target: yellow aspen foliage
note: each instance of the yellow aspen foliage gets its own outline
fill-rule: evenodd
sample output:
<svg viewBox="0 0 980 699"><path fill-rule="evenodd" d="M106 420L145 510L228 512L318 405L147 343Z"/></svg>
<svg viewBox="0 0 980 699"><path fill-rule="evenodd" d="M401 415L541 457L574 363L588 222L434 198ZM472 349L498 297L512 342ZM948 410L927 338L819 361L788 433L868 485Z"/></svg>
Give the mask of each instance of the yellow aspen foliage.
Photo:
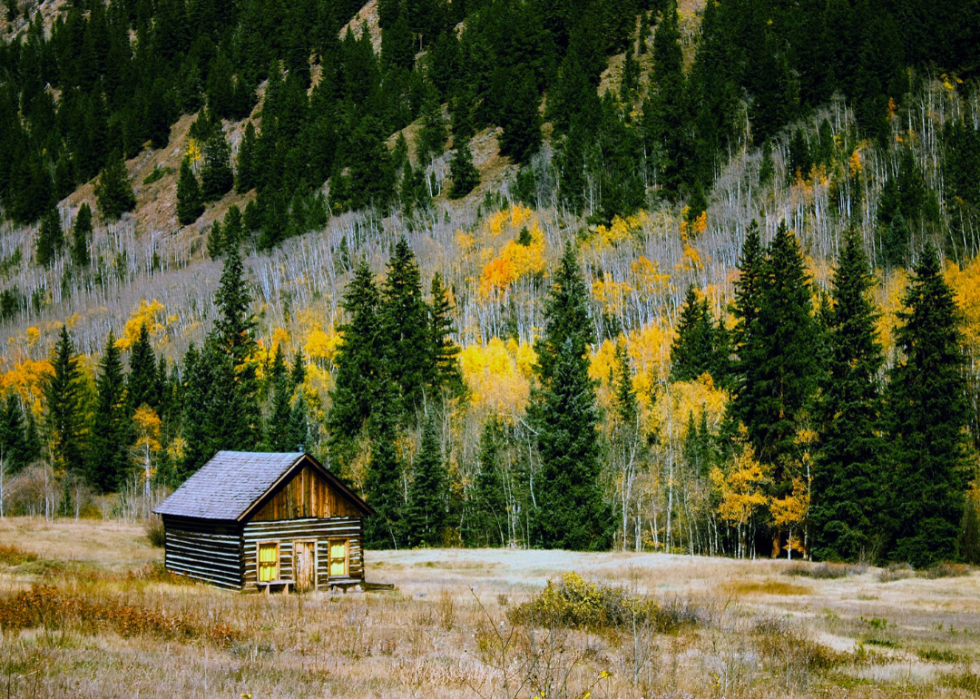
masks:
<svg viewBox="0 0 980 699"><path fill-rule="evenodd" d="M767 504L767 497L763 491L770 478L768 471L755 457L754 451L749 444L745 444L740 454L736 455L726 466L724 471L716 466L711 470L710 478L719 498L717 512L720 518L732 525L742 527L746 525L754 512Z"/></svg>
<svg viewBox="0 0 980 699"><path fill-rule="evenodd" d="M619 316L624 312L627 298L633 291L633 286L628 282L617 282L613 280L605 280L597 278L592 281L591 292L593 297L605 313L612 316Z"/></svg>
<svg viewBox="0 0 980 699"><path fill-rule="evenodd" d="M670 434L680 443L685 439L690 414L694 414L696 423L705 412L710 431L717 431L723 419L727 401L727 393L714 385L711 375L706 373L694 381L670 383L660 390L652 407L651 428L664 436ZM667 429L667 424L671 425L671 429Z"/></svg>
<svg viewBox="0 0 980 699"><path fill-rule="evenodd" d="M852 178L859 176L863 169L860 153L860 149L855 149L849 159L849 171Z"/></svg>
<svg viewBox="0 0 980 699"><path fill-rule="evenodd" d="M973 353L980 351L980 257L976 257L962 269L955 263L950 262L945 273L945 280L952 290L962 318L961 331L966 347Z"/></svg>
<svg viewBox="0 0 980 699"><path fill-rule="evenodd" d="M530 394L530 382L528 373L533 365L533 349L526 345L521 345L513 341L506 343L495 336L486 345L472 344L464 347L460 355L460 361L464 379L470 391L471 406L478 412L493 413L509 419L525 410Z"/></svg>
<svg viewBox="0 0 980 699"><path fill-rule="evenodd" d="M193 166L195 164L203 159L203 154L199 145L194 138L189 139L187 150L185 152L185 156Z"/></svg>
<svg viewBox="0 0 980 699"><path fill-rule="evenodd" d="M790 533L786 546L803 553L802 543L795 533L805 520L807 516L810 502L810 490L809 483L801 476L797 476L792 479L793 486L792 492L783 498L772 498L769 507L774 527L781 529L787 529Z"/></svg>
<svg viewBox="0 0 980 699"><path fill-rule="evenodd" d="M704 262L699 252L688 243L684 243L683 248L683 254L681 263L676 266L678 270L683 273L689 273L702 270L704 269Z"/></svg>
<svg viewBox="0 0 980 699"><path fill-rule="evenodd" d="M639 303L644 304L650 304L660 300L658 298L672 291L671 275L661 272L657 263L648 259L644 256L640 256L637 260L632 261L630 266Z"/></svg>
<svg viewBox="0 0 980 699"><path fill-rule="evenodd" d="M698 237L707 230L707 215L706 211L702 211L696 219L690 223L688 221L688 214L691 207L685 206L681 212L680 234L681 240L685 242Z"/></svg>
<svg viewBox="0 0 980 699"><path fill-rule="evenodd" d="M11 390L16 391L24 404L30 407L36 416L40 416L42 412L42 399L44 388L48 380L54 373L53 367L48 359L38 360L25 359L0 377L0 386L5 393Z"/></svg>
<svg viewBox="0 0 980 699"><path fill-rule="evenodd" d="M155 411L145 404L137 408L133 416L133 422L136 440L132 448L132 452L135 464L143 471L144 485L148 486L156 472L154 464L156 455L162 449L159 441L161 424L161 420Z"/></svg>
<svg viewBox="0 0 980 699"><path fill-rule="evenodd" d="M497 298L505 292L513 282L525 275L542 273L545 269L545 244L544 235L536 218L532 218L527 227L530 239L527 245L521 244L514 238L505 244L499 255L490 260L484 267L480 285L481 295L485 298ZM526 220L522 217L517 217L521 222ZM519 204L511 209L520 208Z"/></svg>
<svg viewBox="0 0 980 699"><path fill-rule="evenodd" d="M32 347L36 345L40 338L40 329L32 325L25 330L27 342L28 347Z"/></svg>
<svg viewBox="0 0 980 699"><path fill-rule="evenodd" d="M876 323L879 338L886 356L891 356L895 348L895 341L894 330L897 326L899 313L904 309L903 298L908 280L905 270L897 269L886 275L878 292L879 300L879 316Z"/></svg>
<svg viewBox="0 0 980 699"><path fill-rule="evenodd" d="M634 384L640 395L650 397L654 385L664 380L668 374L671 346L676 333L669 323L664 321L651 323L640 330L627 335L627 351L632 365L637 373Z"/></svg>
<svg viewBox="0 0 980 699"><path fill-rule="evenodd" d="M304 343L304 352L309 359L314 363L326 364L332 362L342 342L342 334L332 331L329 334L318 327L310 331Z"/></svg>
<svg viewBox="0 0 980 699"><path fill-rule="evenodd" d="M517 230L526 225L534 220L536 226L536 218L532 209L522 204L517 203L506 209L500 210L488 216L486 225L488 233L493 237L498 237L505 232L508 227Z"/></svg>
<svg viewBox="0 0 980 699"><path fill-rule="evenodd" d="M609 226L599 225L592 231L588 243L592 250L598 252L617 247L631 238L647 224L649 217L646 212L642 210L637 214L623 218L619 216L614 216Z"/></svg>
<svg viewBox="0 0 980 699"><path fill-rule="evenodd" d="M162 303L154 299L151 301L141 300L138 307L126 322L124 333L115 343L116 347L122 350L127 350L136 343L139 337L141 326L145 323L151 337L158 335L165 329L167 321L166 308Z"/></svg>

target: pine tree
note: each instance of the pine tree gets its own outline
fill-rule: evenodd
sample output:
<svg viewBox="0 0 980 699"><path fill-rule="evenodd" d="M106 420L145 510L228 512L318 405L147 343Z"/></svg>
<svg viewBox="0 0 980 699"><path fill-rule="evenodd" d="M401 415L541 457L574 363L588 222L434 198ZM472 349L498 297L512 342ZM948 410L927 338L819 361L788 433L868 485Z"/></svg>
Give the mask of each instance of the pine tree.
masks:
<svg viewBox="0 0 980 699"><path fill-rule="evenodd" d="M223 251L224 243L224 239L222 227L220 221L214 221L208 232L206 246L208 256L213 259L220 257Z"/></svg>
<svg viewBox="0 0 980 699"><path fill-rule="evenodd" d="M478 547L506 545L508 528L505 493L501 472L503 468L501 449L501 442L503 438L501 423L495 418L490 418L484 424L479 447L479 470L474 480L474 487L468 498L466 522L462 534L467 545Z"/></svg>
<svg viewBox="0 0 980 699"><path fill-rule="evenodd" d="M184 355L184 377L181 424L181 434L185 447L183 459L178 468L175 479L178 484L195 472L214 455L208 433L208 409L211 394L214 389L214 370L209 358L192 344Z"/></svg>
<svg viewBox="0 0 980 699"><path fill-rule="evenodd" d="M422 406L434 362L432 353L433 347L428 319L428 309L422 295L420 272L413 252L405 239L401 238L396 245L388 266L388 273L383 289L382 312L382 323L385 335L385 360L393 383L399 391L400 404L404 418Z"/></svg>
<svg viewBox="0 0 980 699"><path fill-rule="evenodd" d="M277 347L270 373L273 391L272 405L269 417L269 424L266 436L267 442L270 450L276 452L292 451L296 448L296 444L291 438L291 404L293 390L283 357L281 347Z"/></svg>
<svg viewBox="0 0 980 699"><path fill-rule="evenodd" d="M383 383L378 396L378 401L370 417L371 452L364 484L366 500L377 513L365 521L364 534L365 546L369 548L398 548L400 543L399 533L402 529L402 512L404 505L401 487L402 463L396 448L396 426L397 418L392 404L395 399L394 387L389 384L386 378L382 378Z"/></svg>
<svg viewBox="0 0 980 699"><path fill-rule="evenodd" d="M823 382L819 411L823 419L813 479L810 513L813 535L812 551L815 558L826 560L868 560L875 548L882 489L882 457L886 446L881 433L882 401L878 375L884 363L883 350L877 336L876 324L878 317L873 300L868 295L874 284L858 233L850 229L833 278L833 305L830 311L829 332L830 351L829 370Z"/></svg>
<svg viewBox="0 0 980 699"><path fill-rule="evenodd" d="M33 459L28 441L28 426L21 400L15 391L11 390L7 394L0 416L0 457L3 461L7 475L14 475L30 464Z"/></svg>
<svg viewBox="0 0 980 699"><path fill-rule="evenodd" d="M435 158L443 154L447 135L446 125L437 91L430 84L426 90L426 95L422 109L422 115L423 125L418 137L417 146L417 158L422 168Z"/></svg>
<svg viewBox="0 0 980 699"><path fill-rule="evenodd" d="M301 388L305 381L306 375L306 362L302 348L297 348L290 371L290 378L293 388L297 389Z"/></svg>
<svg viewBox="0 0 980 699"><path fill-rule="evenodd" d="M344 338L334 360L336 366L335 383L330 395L331 407L327 417L331 458L335 465L343 470L353 457L353 448L356 440L364 431L378 400L384 353L383 335L380 330L380 296L370 268L363 261L356 269L343 297L342 306L347 320L337 328Z"/></svg>
<svg viewBox="0 0 980 699"><path fill-rule="evenodd" d="M588 374L588 297L573 247L569 246L561 259L546 305L544 338L538 342L538 375L542 386L536 393L533 414L538 433L538 448L541 458L541 471L536 483L534 522L537 544L547 548L567 548L577 550L605 550L611 545L613 528L610 509L603 501L599 480L600 470L597 430L599 419L594 385Z"/></svg>
<svg viewBox="0 0 980 699"><path fill-rule="evenodd" d="M115 337L110 330L99 368L96 384L97 394L95 404L95 411L89 443L88 464L88 480L99 492L115 492L124 486L129 470L128 449L132 440L126 396L126 383L119 351L115 344Z"/></svg>
<svg viewBox="0 0 980 699"><path fill-rule="evenodd" d="M693 286L689 286L677 328L677 335L671 347L671 381L693 381L704 373L713 371L716 362L714 342L714 325L712 315L706 298L699 298Z"/></svg>
<svg viewBox="0 0 980 699"><path fill-rule="evenodd" d="M219 125L206 140L203 147L203 156L204 160L201 175L201 197L204 202L216 201L233 188L234 184L234 175L231 167L230 154L230 147Z"/></svg>
<svg viewBox="0 0 980 699"><path fill-rule="evenodd" d="M93 230L91 208L87 203L83 203L77 214L73 229L73 235L71 251L71 258L74 265L81 268L87 268L91 261L89 250L89 243L91 239Z"/></svg>
<svg viewBox="0 0 980 699"><path fill-rule="evenodd" d="M433 547L442 545L447 515L447 475L436 431L434 420L431 415L425 422L420 450L413 466L413 476L402 521L404 530L403 544L410 547Z"/></svg>
<svg viewBox="0 0 980 699"><path fill-rule="evenodd" d="M232 247L227 252L223 267L219 288L215 295L215 302L220 312L215 323L215 331L219 346L231 357L234 366L239 367L247 362L256 347L254 336L255 320L251 313L252 298L245 276L244 264L237 248Z"/></svg>
<svg viewBox="0 0 980 699"><path fill-rule="evenodd" d="M304 393L300 389L290 412L287 450L310 451L311 447L310 440L308 405Z"/></svg>
<svg viewBox="0 0 980 699"><path fill-rule="evenodd" d="M448 197L455 200L463 198L480 184L480 174L473 163L472 154L467 140L457 140L453 157L450 164L450 175L452 182Z"/></svg>
<svg viewBox="0 0 980 699"><path fill-rule="evenodd" d="M945 283L936 250L927 245L910 281L904 299L905 310L899 316L901 324L896 331L896 342L901 354L890 374L886 395L888 438L891 445L888 520L892 541L887 555L892 560L907 561L918 568L956 557L957 536L964 509L964 470L967 455L966 430L969 414L959 331L958 311L951 290Z"/></svg>
<svg viewBox="0 0 980 699"><path fill-rule="evenodd" d="M179 176L177 184L177 217L180 225L188 225L200 218L204 211L204 206L200 189L197 178L192 171L190 162L186 157L181 163Z"/></svg>
<svg viewBox="0 0 980 699"><path fill-rule="evenodd" d="M65 242L61 225L60 214L56 208L51 208L43 217L37 240L36 259L38 264L45 267L51 267L63 248Z"/></svg>
<svg viewBox="0 0 980 699"><path fill-rule="evenodd" d="M249 191L257 186L258 176L256 157L256 135L253 123L249 121L246 126L238 154L236 184L236 191L241 194Z"/></svg>
<svg viewBox="0 0 980 699"><path fill-rule="evenodd" d="M431 284L431 299L429 322L432 361L431 365L433 375L428 382L435 390L446 389L453 395L461 395L464 390L464 383L459 363L460 347L450 338L454 331L454 326L452 318L453 306L449 296L449 290L443 285L442 276L437 272L433 277Z"/></svg>
<svg viewBox="0 0 980 699"><path fill-rule="evenodd" d="M80 476L85 472L86 435L85 412L88 397L79 357L76 353L73 341L68 332L67 326L63 325L52 358L53 371L45 387L46 426L50 437L52 461L57 469Z"/></svg>
<svg viewBox="0 0 980 699"><path fill-rule="evenodd" d="M524 70L517 73L521 76L517 85L507 85L507 101L503 108L500 118L503 131L499 141L501 155L509 156L516 162L522 164L529 162L532 156L540 150L542 140L540 116L539 112L540 96L531 70Z"/></svg>
<svg viewBox="0 0 980 699"><path fill-rule="evenodd" d="M117 220L123 213L134 210L136 204L136 200L129 182L124 160L119 153L113 153L107 160L95 186L95 193L99 210L102 217L107 220Z"/></svg>
<svg viewBox="0 0 980 699"><path fill-rule="evenodd" d="M145 322L141 326L136 342L132 345L129 363L129 374L127 383L130 417L142 404L156 410L159 404L157 363L150 339L148 327Z"/></svg>

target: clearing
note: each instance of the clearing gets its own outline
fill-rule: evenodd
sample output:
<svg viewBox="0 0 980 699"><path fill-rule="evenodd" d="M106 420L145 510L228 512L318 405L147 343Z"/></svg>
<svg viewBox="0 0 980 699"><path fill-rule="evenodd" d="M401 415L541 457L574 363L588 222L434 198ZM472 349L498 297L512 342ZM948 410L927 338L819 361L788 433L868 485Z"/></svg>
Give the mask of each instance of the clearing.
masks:
<svg viewBox="0 0 980 699"><path fill-rule="evenodd" d="M925 574L901 570L649 554L506 550L427 550L367 552L368 580L396 584L396 592L361 594L256 595L231 593L173 579L162 570L162 549L151 547L141 525L118 522L11 518L0 520L0 696L21 697L538 697L980 697L980 573L949 565ZM538 606L538 617L516 611L570 570L598 585L580 587L585 595L556 608L554 595ZM621 589L630 599L653 602L651 615L576 627L567 620L599 610L601 617L624 597L608 590Z"/></svg>

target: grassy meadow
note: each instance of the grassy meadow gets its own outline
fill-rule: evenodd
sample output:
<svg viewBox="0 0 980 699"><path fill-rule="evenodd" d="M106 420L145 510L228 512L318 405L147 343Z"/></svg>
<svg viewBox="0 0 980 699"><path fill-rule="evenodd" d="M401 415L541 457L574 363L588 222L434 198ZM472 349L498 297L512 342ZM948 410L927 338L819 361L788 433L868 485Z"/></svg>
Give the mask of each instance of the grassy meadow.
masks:
<svg viewBox="0 0 980 699"><path fill-rule="evenodd" d="M911 570L644 554L505 550L428 550L367 552L368 580L396 584L396 591L361 594L264 595L229 593L171 577L162 568L163 549L152 547L142 526L108 521L46 521L37 517L0 519L0 697L570 697L980 697L980 573L953 565L918 574Z"/></svg>

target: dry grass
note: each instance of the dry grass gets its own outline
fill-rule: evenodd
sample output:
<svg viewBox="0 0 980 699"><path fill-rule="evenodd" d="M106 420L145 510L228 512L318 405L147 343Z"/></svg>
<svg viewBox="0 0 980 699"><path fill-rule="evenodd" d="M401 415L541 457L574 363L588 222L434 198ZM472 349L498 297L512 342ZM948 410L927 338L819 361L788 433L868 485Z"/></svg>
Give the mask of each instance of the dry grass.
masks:
<svg viewBox="0 0 980 699"><path fill-rule="evenodd" d="M973 573L940 579L918 576L883 585L875 569L788 581L786 561L742 561L645 554L494 550L434 550L367 553L369 580L396 583L397 592L364 594L244 595L217 590L169 576L141 526L107 521L59 522L0 519L0 697L167 697L182 696L323 697L621 697L971 697L980 693L980 577ZM581 582L569 587L567 572L579 571ZM527 615L534 606L557 613Z"/></svg>

